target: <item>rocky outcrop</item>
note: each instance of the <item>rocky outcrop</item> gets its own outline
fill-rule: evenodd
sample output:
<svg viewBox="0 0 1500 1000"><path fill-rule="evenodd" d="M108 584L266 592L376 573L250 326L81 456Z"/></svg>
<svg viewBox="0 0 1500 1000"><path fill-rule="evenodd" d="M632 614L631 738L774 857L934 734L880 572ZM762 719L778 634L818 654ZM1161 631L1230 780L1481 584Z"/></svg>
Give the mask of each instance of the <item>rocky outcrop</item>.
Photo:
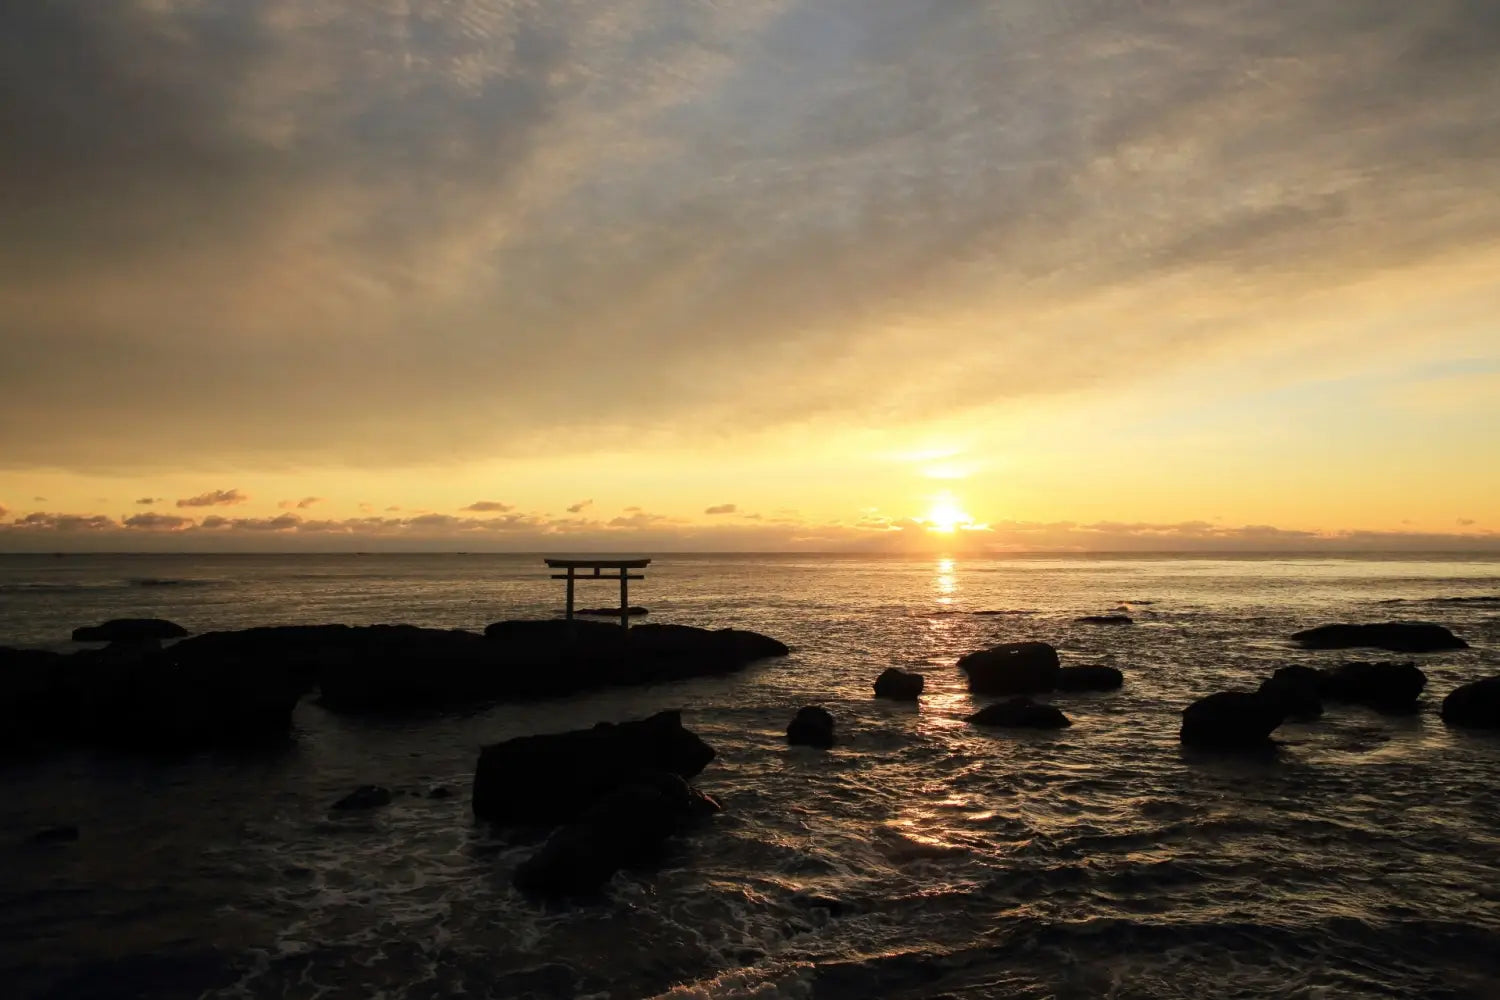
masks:
<svg viewBox="0 0 1500 1000"><path fill-rule="evenodd" d="M825 709L819 706L807 706L800 708L787 727L786 731L788 743L792 745L803 745L826 749L832 747L835 741L834 734L835 725L833 716Z"/></svg>
<svg viewBox="0 0 1500 1000"><path fill-rule="evenodd" d="M1128 614L1106 614L1102 615L1089 615L1076 618L1075 622L1083 624L1108 625L1128 625L1133 624L1133 620Z"/></svg>
<svg viewBox="0 0 1500 1000"><path fill-rule="evenodd" d="M619 870L653 861L667 839L720 810L716 801L689 786L683 778L673 772L643 772L593 802L578 820L555 831L542 847L516 869L512 882L524 892L556 896L594 894Z"/></svg>
<svg viewBox="0 0 1500 1000"><path fill-rule="evenodd" d="M1116 668L1102 665L1081 665L1061 668L1057 675L1056 690L1067 692L1096 691L1111 691L1123 687L1123 673Z"/></svg>
<svg viewBox="0 0 1500 1000"><path fill-rule="evenodd" d="M1468 648L1468 643L1441 625L1424 622L1388 622L1369 624L1329 624L1295 633L1291 638L1305 648L1326 650L1367 647L1407 653L1420 653Z"/></svg>
<svg viewBox="0 0 1500 1000"><path fill-rule="evenodd" d="M1288 718L1300 721L1316 720L1322 716L1323 710L1321 690L1324 680L1324 673L1314 668L1297 665L1281 667L1260 685L1259 693L1279 704Z"/></svg>
<svg viewBox="0 0 1500 1000"><path fill-rule="evenodd" d="M916 701L922 694L926 681L923 675L891 667L882 672L873 684L875 696L897 700Z"/></svg>
<svg viewBox="0 0 1500 1000"><path fill-rule="evenodd" d="M190 633L179 625L165 619L138 618L134 619L113 619L96 626L77 627L71 635L74 642L123 642L128 643L151 642L186 637Z"/></svg>
<svg viewBox="0 0 1500 1000"><path fill-rule="evenodd" d="M601 608L593 608L575 609L575 615L619 618L621 613L620 607L603 607ZM626 617L637 617L649 614L649 609L642 606L628 606L625 611Z"/></svg>
<svg viewBox="0 0 1500 1000"><path fill-rule="evenodd" d="M958 662L958 666L968 674L969 689L972 693L998 695L1039 693L1053 690L1056 686L1060 667L1056 650L1048 643L1030 641L1003 644L965 655Z"/></svg>
<svg viewBox="0 0 1500 1000"><path fill-rule="evenodd" d="M1213 694L1194 702L1184 710L1180 738L1183 744L1195 747L1213 749L1252 749L1268 745L1271 732L1283 722L1286 712L1276 700L1258 693L1232 691Z"/></svg>
<svg viewBox="0 0 1500 1000"><path fill-rule="evenodd" d="M1426 674L1410 662L1349 662L1321 674L1319 692L1323 700L1359 704L1382 712L1402 714L1416 712L1418 699L1426 685Z"/></svg>
<svg viewBox="0 0 1500 1000"><path fill-rule="evenodd" d="M331 808L337 811L362 811L382 807L389 804L392 800L391 792L387 788L376 785L361 785L335 802Z"/></svg>
<svg viewBox="0 0 1500 1000"><path fill-rule="evenodd" d="M1027 697L1016 697L1006 701L991 705L968 717L969 722L976 725L994 727L1042 729L1057 729L1069 727L1073 724L1060 710L1048 704L1038 703Z"/></svg>
<svg viewBox="0 0 1500 1000"><path fill-rule="evenodd" d="M1500 675L1465 684L1455 689L1442 702L1441 717L1446 724L1459 727L1491 729L1500 729Z"/></svg>
<svg viewBox="0 0 1500 1000"><path fill-rule="evenodd" d="M577 820L603 795L626 785L643 772L667 772L686 780L698 774L714 758L714 749L682 725L679 711L665 711L642 720L617 723L601 722L591 729L521 737L483 747L475 769L472 806L477 819L510 824L552 824Z"/></svg>

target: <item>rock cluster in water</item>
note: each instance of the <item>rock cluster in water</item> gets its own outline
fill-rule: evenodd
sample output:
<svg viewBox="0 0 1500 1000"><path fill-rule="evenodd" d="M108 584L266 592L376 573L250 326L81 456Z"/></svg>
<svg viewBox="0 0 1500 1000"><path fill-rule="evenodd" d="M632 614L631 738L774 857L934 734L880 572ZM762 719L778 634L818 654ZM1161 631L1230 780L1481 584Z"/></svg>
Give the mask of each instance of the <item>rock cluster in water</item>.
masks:
<svg viewBox="0 0 1500 1000"><path fill-rule="evenodd" d="M190 748L248 744L287 736L293 709L303 695L317 688L321 705L340 712L396 712L565 695L612 686L649 684L735 671L760 658L787 655L785 644L750 631L653 624L624 629L614 623L551 620L498 622L479 633L398 625L327 625L266 627L200 634L161 648L160 640L187 633L174 623L149 619L115 621L74 634L111 645L70 654L0 648L0 746L89 743L102 745Z"/></svg>
<svg viewBox="0 0 1500 1000"><path fill-rule="evenodd" d="M514 884L528 892L550 895L584 894L595 891L621 868L649 861L665 840L720 809L718 802L687 784L716 756L712 747L682 725L679 711L668 711L635 722L600 723L591 729L522 737L483 747L476 767L471 806L477 819L508 826L558 826L543 845L515 871Z"/></svg>
<svg viewBox="0 0 1500 1000"><path fill-rule="evenodd" d="M1358 648L1376 648L1394 652L1419 653L1451 650L1468 648L1468 643L1443 626L1425 622L1386 622L1363 624L1327 624L1295 633L1291 638L1304 648L1324 650Z"/></svg>

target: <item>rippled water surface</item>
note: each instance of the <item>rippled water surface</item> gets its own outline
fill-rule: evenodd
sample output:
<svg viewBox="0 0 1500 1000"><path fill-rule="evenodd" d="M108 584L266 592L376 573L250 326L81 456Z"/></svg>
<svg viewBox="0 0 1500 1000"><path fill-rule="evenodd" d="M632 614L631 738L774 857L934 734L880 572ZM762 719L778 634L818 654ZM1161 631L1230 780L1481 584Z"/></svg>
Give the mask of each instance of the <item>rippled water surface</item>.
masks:
<svg viewBox="0 0 1500 1000"><path fill-rule="evenodd" d="M352 720L303 702L290 746L256 757L112 757L82 753L6 762L0 818L0 978L16 996L555 997L1500 997L1500 738L1446 730L1434 711L1457 683L1500 672L1500 604L1436 599L1500 594L1500 562L1478 558L863 560L846 557L659 557L631 596L663 621L757 629L789 642L795 653L728 677L403 721ZM195 631L280 622L390 622L463 627L553 612L561 599L537 557L457 556L0 557L0 643L66 646L71 627L118 615L164 615ZM511 871L528 850L471 823L466 790L480 743L641 715L673 706L720 754L697 782L727 806L712 826L677 844L662 870L622 874L593 905L537 907L509 888ZM1284 641L1292 631L1330 620L1437 620L1470 640L1473 649L1419 658L1430 679L1420 715L1400 718L1336 706L1317 724L1282 726L1274 756L1235 759L1187 753L1175 740L1181 707L1204 693L1255 684L1278 664L1336 662L1350 654L1297 652ZM1112 663L1127 675L1122 692L1054 697L1076 724L1060 734L979 732L963 720L978 707L953 663L963 651L1022 637L1054 642L1066 663ZM827 705L838 719L840 745L828 754L784 745L789 715L807 702ZM928 690L919 707L873 701L870 681L890 664L924 671ZM392 807L353 817L329 814L335 798L366 781L400 791ZM81 839L58 847L21 846L31 831L76 822ZM1124 606L1138 624L1089 627L1071 619ZM457 792L449 800L424 797L437 784Z"/></svg>

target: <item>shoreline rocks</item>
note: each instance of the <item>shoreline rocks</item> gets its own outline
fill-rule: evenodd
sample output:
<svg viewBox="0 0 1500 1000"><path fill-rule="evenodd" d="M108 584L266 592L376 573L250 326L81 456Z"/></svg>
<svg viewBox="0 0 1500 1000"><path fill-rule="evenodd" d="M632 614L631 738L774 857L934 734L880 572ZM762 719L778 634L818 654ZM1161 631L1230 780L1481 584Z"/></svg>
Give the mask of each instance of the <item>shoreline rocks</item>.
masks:
<svg viewBox="0 0 1500 1000"><path fill-rule="evenodd" d="M1129 625L1134 624L1134 620L1128 614L1119 613L1115 614L1089 615L1074 618L1075 623L1101 625Z"/></svg>
<svg viewBox="0 0 1500 1000"><path fill-rule="evenodd" d="M1330 624L1294 633L1291 638L1304 648L1324 650L1356 648L1377 648L1395 652L1420 653L1470 648L1469 644L1443 626L1426 622L1407 622L1403 621L1365 624Z"/></svg>
<svg viewBox="0 0 1500 1000"><path fill-rule="evenodd" d="M917 701L924 689L925 677L918 673L906 671L893 667L887 669L880 674L873 685L875 697L897 700Z"/></svg>
<svg viewBox="0 0 1500 1000"><path fill-rule="evenodd" d="M969 691L976 694L999 695L1028 694L1050 691L1056 688L1060 665L1056 649L1045 642L1027 641L999 645L967 654L959 659L958 665L968 676Z"/></svg>
<svg viewBox="0 0 1500 1000"><path fill-rule="evenodd" d="M1184 709L1179 738L1184 745L1215 750L1252 749L1269 745L1271 732L1284 722L1285 710L1277 701L1260 693L1230 691L1217 693L1197 700Z"/></svg>
<svg viewBox="0 0 1500 1000"><path fill-rule="evenodd" d="M127 643L154 642L185 637L190 634L185 628L165 619L145 618L111 619L97 626L85 626L74 629L70 638L76 642L123 642Z"/></svg>
<svg viewBox="0 0 1500 1000"><path fill-rule="evenodd" d="M991 727L1022 728L1051 730L1070 727L1073 723L1060 710L1049 704L1035 702L1028 697L1021 696L988 706L969 716L967 721L975 725Z"/></svg>
<svg viewBox="0 0 1500 1000"><path fill-rule="evenodd" d="M835 722L833 716L821 706L805 706L800 708L787 727L786 734L789 745L803 745L823 749L833 748L835 741Z"/></svg>
<svg viewBox="0 0 1500 1000"><path fill-rule="evenodd" d="M1332 670L1321 672L1319 690L1322 700L1359 704L1385 713L1406 714L1417 712L1417 701L1426 685L1426 675L1411 662L1345 662Z"/></svg>
<svg viewBox="0 0 1500 1000"><path fill-rule="evenodd" d="M1079 665L1059 668L1055 689L1064 692L1097 691L1110 691L1120 689L1123 685L1123 673L1116 668L1103 665Z"/></svg>
<svg viewBox="0 0 1500 1000"><path fill-rule="evenodd" d="M1258 693L1273 700L1280 705L1288 718L1299 721L1311 721L1320 718L1323 713L1322 696L1321 691L1324 680L1323 672L1312 667L1293 665L1278 668L1272 677L1263 681L1259 688Z"/></svg>
<svg viewBox="0 0 1500 1000"><path fill-rule="evenodd" d="M1500 676L1494 676L1462 685L1451 692L1444 698L1441 708L1441 718L1446 725L1461 727L1500 730Z"/></svg>

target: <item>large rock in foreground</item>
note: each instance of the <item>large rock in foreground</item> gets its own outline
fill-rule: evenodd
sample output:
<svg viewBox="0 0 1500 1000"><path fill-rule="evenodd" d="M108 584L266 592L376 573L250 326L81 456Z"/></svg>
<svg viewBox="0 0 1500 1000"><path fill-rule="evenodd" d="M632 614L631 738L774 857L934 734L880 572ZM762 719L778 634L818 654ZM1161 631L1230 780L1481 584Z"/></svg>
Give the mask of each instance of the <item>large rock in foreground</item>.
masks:
<svg viewBox="0 0 1500 1000"><path fill-rule="evenodd" d="M965 655L958 662L958 666L967 673L970 691L974 693L1000 695L1037 693L1051 691L1056 687L1060 666L1056 649L1045 642L1029 641L1003 644Z"/></svg>
<svg viewBox="0 0 1500 1000"><path fill-rule="evenodd" d="M798 710L786 729L787 738L789 745L803 745L826 749L831 748L835 742L835 722L832 714L820 706L804 706Z"/></svg>
<svg viewBox="0 0 1500 1000"><path fill-rule="evenodd" d="M1417 710L1416 703L1426 685L1426 674L1410 662L1348 662L1322 674L1319 692L1324 700L1360 704L1386 713L1411 713Z"/></svg>
<svg viewBox="0 0 1500 1000"><path fill-rule="evenodd" d="M483 820L517 824L550 824L578 819L603 795L629 784L643 772L668 772L685 780L698 774L714 758L714 749L682 725L679 711L666 711L642 720L612 724L603 721L591 729L521 737L483 747L476 767L472 803L475 816Z"/></svg>
<svg viewBox="0 0 1500 1000"><path fill-rule="evenodd" d="M1441 625L1424 622L1389 622L1369 624L1329 624L1295 633L1291 638L1307 649L1378 648L1396 652L1419 653L1468 648L1468 643Z"/></svg>
<svg viewBox="0 0 1500 1000"><path fill-rule="evenodd" d="M1442 702L1441 717L1446 724L1454 726L1490 729L1500 729L1500 675L1462 685L1451 692Z"/></svg>
<svg viewBox="0 0 1500 1000"><path fill-rule="evenodd" d="M1193 703L1184 710L1180 736L1181 743L1191 746L1214 749L1251 749L1268 745L1271 732L1281 724L1286 712L1278 701L1258 693L1232 691L1212 694Z"/></svg>
<svg viewBox="0 0 1500 1000"><path fill-rule="evenodd" d="M1016 697L1004 702L991 705L968 717L969 722L976 725L1011 728L1058 729L1069 727L1073 724L1061 711L1050 705L1035 702L1026 697Z"/></svg>

